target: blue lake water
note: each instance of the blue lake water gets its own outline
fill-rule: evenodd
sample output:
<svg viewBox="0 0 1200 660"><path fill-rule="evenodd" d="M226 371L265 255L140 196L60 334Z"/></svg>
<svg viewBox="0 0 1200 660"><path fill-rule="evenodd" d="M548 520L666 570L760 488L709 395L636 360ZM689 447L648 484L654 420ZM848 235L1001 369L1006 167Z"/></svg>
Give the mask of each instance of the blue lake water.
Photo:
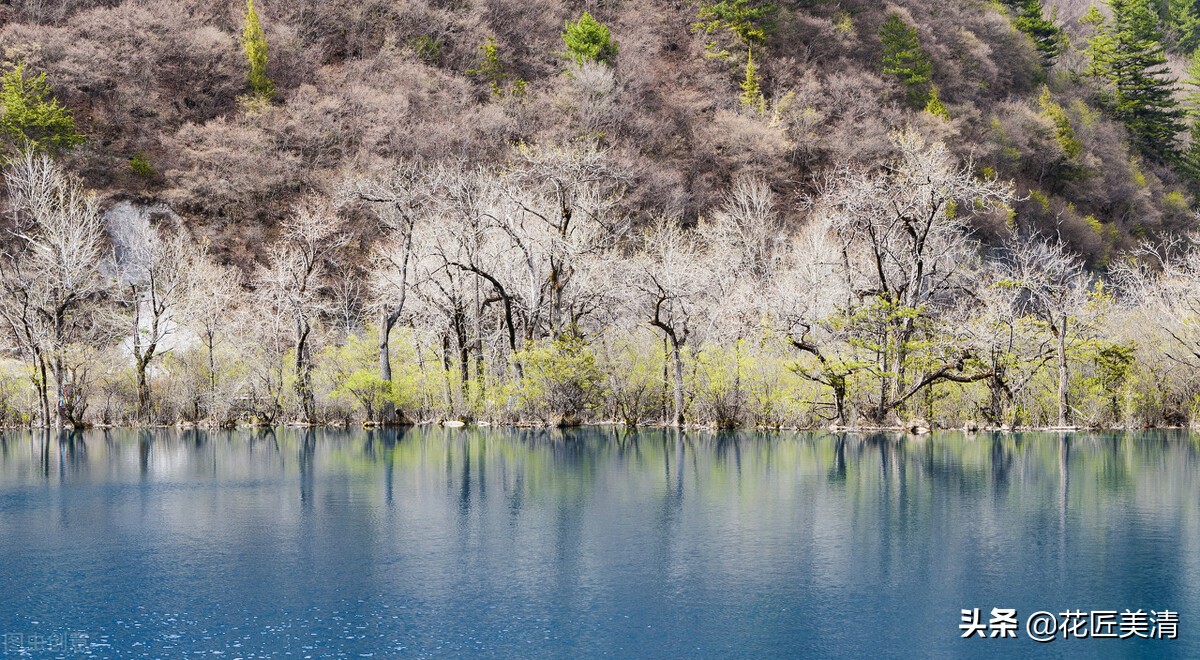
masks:
<svg viewBox="0 0 1200 660"><path fill-rule="evenodd" d="M1200 657L1200 438L1183 433L893 436L889 435L716 433L598 429L551 431L417 429L375 432L285 430L272 432L98 431L46 439L37 431L0 435L0 656L149 658L516 657ZM1024 623L1033 611L1177 611L1178 639L1084 639L1037 644L1028 638ZM986 625L992 608L1017 609L1018 639L961 639L962 609L978 607Z"/></svg>

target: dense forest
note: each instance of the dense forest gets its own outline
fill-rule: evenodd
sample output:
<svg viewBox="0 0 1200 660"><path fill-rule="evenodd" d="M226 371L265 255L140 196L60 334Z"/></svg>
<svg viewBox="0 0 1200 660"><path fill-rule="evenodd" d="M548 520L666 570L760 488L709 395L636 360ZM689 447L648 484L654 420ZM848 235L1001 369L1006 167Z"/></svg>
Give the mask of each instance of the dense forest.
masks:
<svg viewBox="0 0 1200 660"><path fill-rule="evenodd" d="M0 136L4 167L0 265L0 417L8 424L467 422L566 424L601 421L738 426L1180 426L1200 417L1200 251L1194 199L1200 184L1200 3L1193 0L917 0L471 1L13 0L0 8Z"/></svg>

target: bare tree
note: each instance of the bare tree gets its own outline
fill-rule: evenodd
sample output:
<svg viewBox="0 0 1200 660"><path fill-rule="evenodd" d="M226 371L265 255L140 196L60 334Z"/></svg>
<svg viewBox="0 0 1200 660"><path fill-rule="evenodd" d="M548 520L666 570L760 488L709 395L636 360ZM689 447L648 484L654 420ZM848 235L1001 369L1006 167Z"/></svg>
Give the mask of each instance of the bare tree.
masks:
<svg viewBox="0 0 1200 660"><path fill-rule="evenodd" d="M452 264L459 259L459 244L447 226L436 226L431 223L418 226L414 242L413 287L414 321L441 344L435 350L440 353L447 413L465 416L465 406L469 403L470 355L474 342L470 334L475 325L472 315L473 276ZM458 392L456 397L452 384L457 376ZM458 367L457 375L453 371L456 362Z"/></svg>
<svg viewBox="0 0 1200 660"><path fill-rule="evenodd" d="M685 418L684 373L682 352L692 335L695 318L704 304L704 296L710 279L703 258L702 249L693 233L682 228L672 219L658 219L642 236L642 248L632 272L632 288L640 294L637 298L641 312L651 325L661 331L667 340L673 372L674 425L683 425Z"/></svg>
<svg viewBox="0 0 1200 660"><path fill-rule="evenodd" d="M1059 239L1049 241L1013 236L1007 251L1007 267L1011 284L1020 288L1024 298L1019 303L1023 311L1043 322L1053 338L1057 367L1057 422L1062 428L1071 424L1072 418L1069 396L1069 352L1074 345L1088 337L1095 321L1094 310L1087 309L1091 299L1093 278L1085 269L1082 260Z"/></svg>
<svg viewBox="0 0 1200 660"><path fill-rule="evenodd" d="M209 255L206 241L191 250L183 266L189 270L189 276L182 307L182 317L199 338L205 350L208 392L206 414L213 421L229 421L213 419L218 407L218 372L216 358L218 338L232 333L231 322L241 292L240 273L235 268L218 264Z"/></svg>
<svg viewBox="0 0 1200 660"><path fill-rule="evenodd" d="M392 373L389 347L391 332L404 312L410 281L414 229L429 205L431 181L424 171L410 162L394 165L385 175L374 178L363 178L347 184L343 194L369 204L385 233L385 240L373 252L375 300L379 310L378 342L380 379L385 382L392 382ZM392 421L395 416L394 404L386 402L382 411L383 420Z"/></svg>
<svg viewBox="0 0 1200 660"><path fill-rule="evenodd" d="M759 281L768 281L779 267L786 252L787 236L776 208L774 195L766 181L760 177L737 177L722 206L717 209L712 227L708 228L708 241L721 247L721 254L733 260L732 268Z"/></svg>
<svg viewBox="0 0 1200 660"><path fill-rule="evenodd" d="M538 269L530 259L531 270L542 270L539 278L546 288L548 329L551 337L559 338L569 324L582 315L579 306L588 307L586 299L572 294L571 284L581 258L598 253L614 242L624 231L626 219L616 213L617 204L623 195L625 173L610 163L605 152L590 144L574 144L561 147L520 146L516 152L516 162L508 176L508 184L504 189L513 208L507 214L503 226L529 258L535 250L544 260L544 268Z"/></svg>
<svg viewBox="0 0 1200 660"><path fill-rule="evenodd" d="M846 324L841 321L852 294L848 289L841 256L841 241L832 233L828 215L817 215L791 240L783 254L779 273L767 302L779 329L797 351L810 355L815 364L810 365L799 359L791 368L804 378L829 388L833 396L833 414L828 418L836 425L848 424L848 399L851 377L863 367L860 362L842 355L840 348L846 345Z"/></svg>
<svg viewBox="0 0 1200 660"><path fill-rule="evenodd" d="M435 255L447 269L458 269L461 277L449 276L461 283L464 299L466 324L459 338L468 342L468 350L460 350L460 360L466 360L469 351L474 357L476 397L483 399L486 379L485 343L489 330L485 326L491 316L487 309L498 302L501 310L496 323L506 337L507 356L519 382L524 376L518 355L517 332L518 303L512 289L512 259L507 235L502 232L496 214L498 198L501 193L499 179L489 168L453 164L439 167L436 171L438 203L435 210L442 219L440 238L432 244ZM468 378L464 363L461 377Z"/></svg>
<svg viewBox="0 0 1200 660"><path fill-rule="evenodd" d="M966 220L973 211L1006 202L1011 196L1010 186L997 182L977 179L970 164L956 164L945 144L926 145L918 133L904 132L893 139L900 156L879 171L845 167L830 177L818 206L834 218L835 233L841 238L846 275L875 354L878 397L868 417L880 423L921 389L941 380L982 379L985 375L964 376L957 373L961 355L909 381L910 352L920 324L946 305L967 286L968 266L977 261L975 242L968 240Z"/></svg>
<svg viewBox="0 0 1200 660"><path fill-rule="evenodd" d="M50 293L42 287L36 287L30 279L31 275L23 266L20 251L6 251L0 262L0 284L3 288L3 296L0 300L0 312L17 348L29 362L31 380L37 395L40 423L48 427L53 421L48 391L50 382L48 368L50 337L50 331L39 311L47 304L43 297Z"/></svg>
<svg viewBox="0 0 1200 660"><path fill-rule="evenodd" d="M309 424L315 421L315 403L312 386L311 342L314 324L326 307L325 293L328 286L328 262L350 239L342 230L342 222L332 207L323 199L310 197L298 205L284 223L280 238L271 251L271 262L260 271L259 278L275 306L288 315L294 325L294 363L296 379L295 387L304 421Z"/></svg>
<svg viewBox="0 0 1200 660"><path fill-rule="evenodd" d="M65 353L68 344L80 336L90 325L81 312L91 300L105 292L107 282L101 277L99 266L104 243L104 229L96 198L47 155L24 152L14 158L5 173L13 222L3 260L5 264L6 290L19 295L10 302L10 327L20 327L19 340L26 343L37 362L48 361L55 382L57 403L52 422L57 426L64 422L78 424L83 421L73 414L78 390L72 386Z"/></svg>
<svg viewBox="0 0 1200 660"><path fill-rule="evenodd" d="M1163 332L1168 339L1168 346L1162 348L1167 358L1189 370L1200 370L1200 236L1179 237L1160 246L1145 244L1139 246L1129 258L1117 263L1112 272L1123 291L1125 304L1138 310L1140 319Z"/></svg>
<svg viewBox="0 0 1200 660"><path fill-rule="evenodd" d="M117 270L117 289L120 302L128 308L132 326L128 341L134 364L137 397L135 415L139 421L146 421L151 403L151 395L148 370L155 357L172 348L167 342L178 326L175 313L187 290L187 278L192 275L189 261L193 250L189 239L180 233L167 236L162 228L151 225L149 214L125 215L125 221L109 228L114 248L114 259Z"/></svg>

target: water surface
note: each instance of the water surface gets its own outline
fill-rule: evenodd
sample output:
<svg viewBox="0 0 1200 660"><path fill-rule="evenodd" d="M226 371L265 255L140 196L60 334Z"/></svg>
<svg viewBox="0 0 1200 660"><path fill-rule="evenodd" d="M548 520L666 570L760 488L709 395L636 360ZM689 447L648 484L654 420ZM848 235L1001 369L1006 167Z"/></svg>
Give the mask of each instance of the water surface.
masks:
<svg viewBox="0 0 1200 660"><path fill-rule="evenodd" d="M1186 434L869 435L498 430L289 431L99 431L45 438L36 431L0 435L0 635L0 655L128 657L577 657L934 657L1028 655L1052 657L1200 657L1200 441ZM1034 610L1172 610L1180 613L1179 639L1056 641L959 639L962 608L1016 607L1022 622Z"/></svg>

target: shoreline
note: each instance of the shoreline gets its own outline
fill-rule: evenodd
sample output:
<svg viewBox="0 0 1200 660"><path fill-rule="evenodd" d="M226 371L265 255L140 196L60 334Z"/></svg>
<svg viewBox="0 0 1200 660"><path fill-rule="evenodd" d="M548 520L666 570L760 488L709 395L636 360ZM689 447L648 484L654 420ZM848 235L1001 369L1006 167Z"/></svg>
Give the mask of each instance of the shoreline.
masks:
<svg viewBox="0 0 1200 660"><path fill-rule="evenodd" d="M648 424L632 425L611 421L565 425L542 423L465 423L452 420L428 420L407 424L367 424L282 422L277 424L256 424L248 423L226 424L185 423L167 424L98 424L81 427L0 426L0 431L55 431L62 432L124 430L188 430L221 431L289 429L379 431L437 427L447 429L472 430L484 429L505 430L563 430L619 428L630 431L657 430L677 430L687 432L705 431L717 433L813 433L820 432L858 434L890 433L919 437L936 433L958 432L968 435L985 434L1134 432L1151 431L1184 431L1200 433L1200 427L1182 426L1111 427L1097 426L1028 426L1006 427L966 426L959 427L891 426L819 426L811 427L789 426L767 427L762 426L722 427L700 424L696 425Z"/></svg>

